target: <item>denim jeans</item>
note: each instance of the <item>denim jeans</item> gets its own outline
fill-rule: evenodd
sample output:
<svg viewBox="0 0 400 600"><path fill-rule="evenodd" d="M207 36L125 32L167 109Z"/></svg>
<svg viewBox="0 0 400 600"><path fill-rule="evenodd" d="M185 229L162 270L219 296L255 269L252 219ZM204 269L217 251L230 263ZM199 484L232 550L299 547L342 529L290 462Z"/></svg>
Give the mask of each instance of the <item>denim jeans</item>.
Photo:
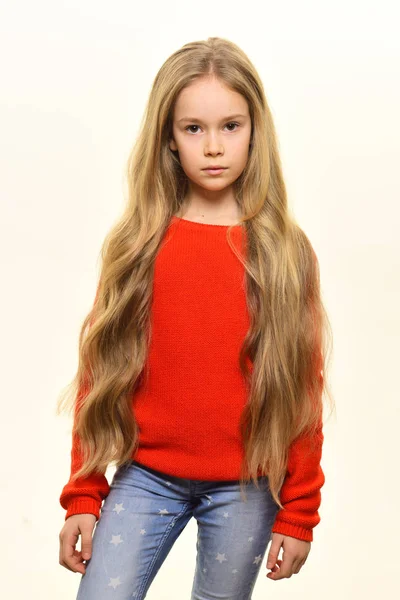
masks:
<svg viewBox="0 0 400 600"><path fill-rule="evenodd" d="M229 481L210 481L185 479L167 475L132 460L118 468L115 472L93 533L91 558L86 563L86 573L81 575L77 600L142 600L173 545L191 518L195 518L198 524L196 566L190 600L250 600L261 565L267 574L265 553L271 537L271 529L279 508L270 494L267 475L258 479L259 490L251 480L245 484L245 498L241 497L239 480ZM179 589L171 590L171 597L179 598Z"/></svg>

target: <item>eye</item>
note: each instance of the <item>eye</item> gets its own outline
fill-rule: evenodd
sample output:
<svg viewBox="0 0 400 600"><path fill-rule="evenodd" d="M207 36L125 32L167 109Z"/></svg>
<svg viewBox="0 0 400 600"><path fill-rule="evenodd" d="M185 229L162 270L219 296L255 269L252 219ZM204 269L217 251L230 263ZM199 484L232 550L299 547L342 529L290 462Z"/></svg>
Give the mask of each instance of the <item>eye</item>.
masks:
<svg viewBox="0 0 400 600"><path fill-rule="evenodd" d="M185 131L190 130L188 129L195 127L199 127L196 125L190 125L186 127L185 126Z"/></svg>
<svg viewBox="0 0 400 600"><path fill-rule="evenodd" d="M191 128L197 128L200 126L193 124L186 127L185 126L185 131L187 131ZM233 125L239 128L240 124L236 122L230 122L226 124L229 125ZM230 129L230 131L234 131L237 129ZM197 133L195 132L191 131L193 132L191 133Z"/></svg>

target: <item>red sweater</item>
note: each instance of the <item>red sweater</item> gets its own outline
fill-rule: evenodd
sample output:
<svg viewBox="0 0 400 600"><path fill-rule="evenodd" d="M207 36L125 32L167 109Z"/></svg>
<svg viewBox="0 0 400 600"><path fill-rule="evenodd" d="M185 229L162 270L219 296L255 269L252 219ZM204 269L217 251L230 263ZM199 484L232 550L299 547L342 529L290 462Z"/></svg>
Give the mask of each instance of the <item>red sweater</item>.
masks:
<svg viewBox="0 0 400 600"><path fill-rule="evenodd" d="M246 390L238 362L238 353L249 325L244 286L245 270L226 242L227 225L204 224L173 217L156 258L153 289L152 316L152 336L142 384L135 391L132 404L139 427L139 447L132 459L168 475L199 480L239 480L243 452L239 429L240 416L246 401ZM309 541L313 541L313 528L321 521L318 511L321 500L320 489L326 480L320 464L323 438L322 427L316 453L304 459L307 443L303 438L295 441L290 450L287 474L280 493L280 500L285 509L278 511L272 531ZM108 495L110 487L105 476L96 474L71 482L72 475L80 465L79 442L73 434L71 456L71 475L60 496L60 503L66 511L65 519L74 514L91 513L99 518L102 501ZM231 230L233 243L242 253L245 230L239 224Z"/></svg>

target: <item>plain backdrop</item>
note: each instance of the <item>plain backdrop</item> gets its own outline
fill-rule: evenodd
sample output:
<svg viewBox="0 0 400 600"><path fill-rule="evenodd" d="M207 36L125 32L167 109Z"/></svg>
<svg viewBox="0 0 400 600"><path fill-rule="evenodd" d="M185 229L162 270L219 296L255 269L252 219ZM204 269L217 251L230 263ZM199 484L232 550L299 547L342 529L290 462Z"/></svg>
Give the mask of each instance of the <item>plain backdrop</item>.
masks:
<svg viewBox="0 0 400 600"><path fill-rule="evenodd" d="M80 576L58 565L59 535L66 514L58 502L60 493L69 476L71 420L54 414L56 399L77 368L78 330L94 299L101 243L124 205L124 167L136 135L154 76L168 56L185 43L211 36L223 36L237 43L248 55L260 73L276 125L289 202L298 221L311 240L320 262L322 292L334 332L331 382L338 412L326 425L322 464L327 481L322 489L321 521L315 530L311 552L300 574L276 582L266 578L266 556L252 598L348 600L398 597L399 495L399 254L399 139L400 74L397 2L343 1L176 2L17 0L1 3L0 22L1 296L1 516L1 596L6 599L63 600L75 599ZM147 593L149 600L188 600L194 573L197 526L193 519L179 538Z"/></svg>

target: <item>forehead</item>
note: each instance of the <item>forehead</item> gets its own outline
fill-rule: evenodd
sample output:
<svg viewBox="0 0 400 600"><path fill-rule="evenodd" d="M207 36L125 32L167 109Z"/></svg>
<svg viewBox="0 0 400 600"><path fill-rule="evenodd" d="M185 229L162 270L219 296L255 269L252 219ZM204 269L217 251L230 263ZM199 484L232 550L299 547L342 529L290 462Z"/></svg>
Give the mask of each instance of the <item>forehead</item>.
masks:
<svg viewBox="0 0 400 600"><path fill-rule="evenodd" d="M174 119L177 121L186 117L190 119L194 118L205 121L210 120L218 120L232 114L241 114L245 116L249 115L247 100L239 93L231 89L225 84L214 78L202 78L193 82L181 91L176 101L174 108Z"/></svg>

